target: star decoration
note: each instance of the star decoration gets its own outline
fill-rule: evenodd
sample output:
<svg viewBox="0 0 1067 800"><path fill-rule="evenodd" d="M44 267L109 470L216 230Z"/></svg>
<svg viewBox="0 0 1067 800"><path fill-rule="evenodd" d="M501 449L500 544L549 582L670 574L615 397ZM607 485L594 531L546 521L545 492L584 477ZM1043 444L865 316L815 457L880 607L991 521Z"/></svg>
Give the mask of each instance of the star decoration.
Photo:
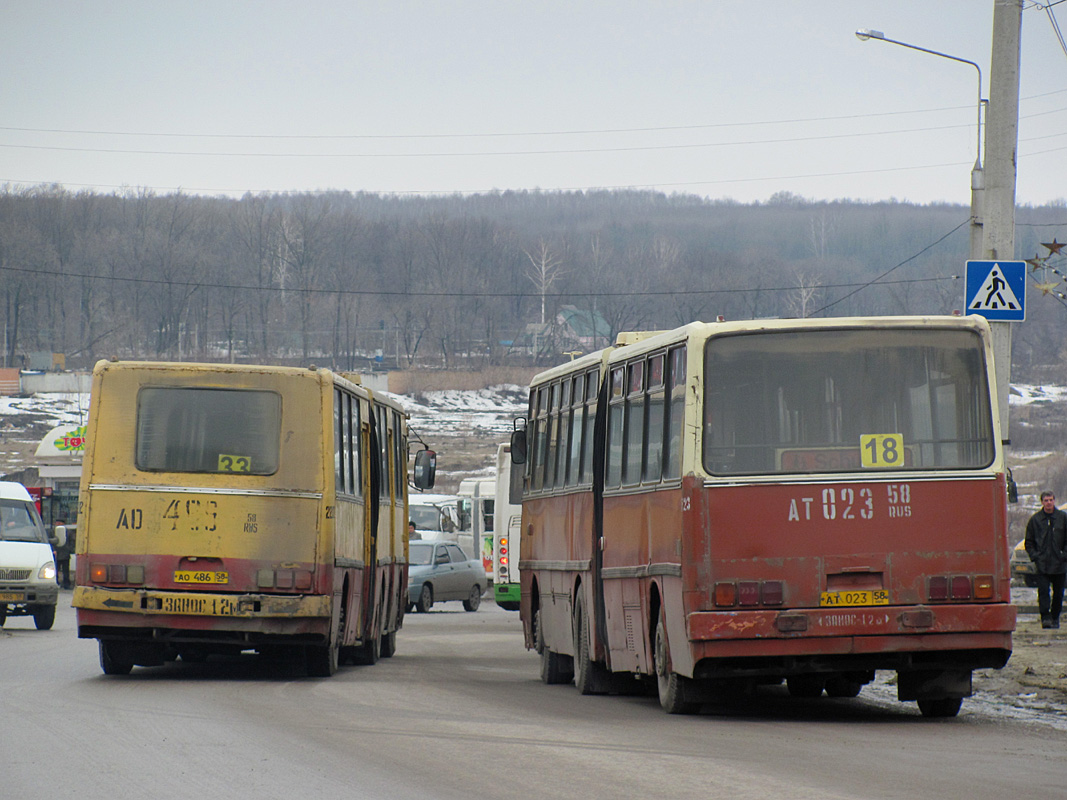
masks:
<svg viewBox="0 0 1067 800"><path fill-rule="evenodd" d="M1052 243L1042 243L1042 246L1049 248L1050 254L1060 254L1061 249L1067 244L1067 242L1063 243L1059 243L1054 236L1054 239Z"/></svg>
<svg viewBox="0 0 1067 800"><path fill-rule="evenodd" d="M1040 289L1043 295L1048 295L1053 292L1059 284L1059 282L1055 282L1053 283L1035 284L1035 288Z"/></svg>
<svg viewBox="0 0 1067 800"><path fill-rule="evenodd" d="M1035 254L1035 257L1032 259L1028 259L1024 262L1032 266L1032 272L1036 271L1046 265L1047 258L1041 258Z"/></svg>

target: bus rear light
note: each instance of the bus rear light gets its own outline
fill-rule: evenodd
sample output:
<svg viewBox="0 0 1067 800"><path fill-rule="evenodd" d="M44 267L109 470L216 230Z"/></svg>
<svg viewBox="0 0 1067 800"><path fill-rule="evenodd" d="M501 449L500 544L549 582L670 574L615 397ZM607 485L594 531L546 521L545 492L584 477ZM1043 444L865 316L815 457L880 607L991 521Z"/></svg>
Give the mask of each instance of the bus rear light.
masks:
<svg viewBox="0 0 1067 800"><path fill-rule="evenodd" d="M951 599L958 600L971 599L972 593L971 580L969 576L954 576L951 581Z"/></svg>
<svg viewBox="0 0 1067 800"><path fill-rule="evenodd" d="M948 578L944 576L934 576L929 579L928 586L928 599L931 601L944 601L948 599L948 591L949 587Z"/></svg>
<svg viewBox="0 0 1067 800"><path fill-rule="evenodd" d="M290 589L294 587L294 571L290 569L282 569L275 572L275 587L282 589Z"/></svg>
<svg viewBox="0 0 1067 800"><path fill-rule="evenodd" d="M505 550L508 544L508 539L505 537L501 537L499 541L500 547Z"/></svg>
<svg viewBox="0 0 1067 800"><path fill-rule="evenodd" d="M272 588L274 585L274 571L271 569L261 569L257 571L257 586L260 588Z"/></svg>
<svg viewBox="0 0 1067 800"><path fill-rule="evenodd" d="M111 583L126 583L126 570L125 565L110 565L108 569L108 576L107 581Z"/></svg>
<svg viewBox="0 0 1067 800"><path fill-rule="evenodd" d="M760 601L760 584L755 581L741 581L738 585L737 597L740 605L745 606L751 606L758 605Z"/></svg>
<svg viewBox="0 0 1067 800"><path fill-rule="evenodd" d="M736 585L732 582L720 582L715 584L713 592L713 601L715 606L724 607L728 607L736 605L737 599L737 592Z"/></svg>
<svg viewBox="0 0 1067 800"><path fill-rule="evenodd" d="M130 584L137 584L139 585L144 583L145 569L143 565L129 565L126 569L126 582Z"/></svg>
<svg viewBox="0 0 1067 800"><path fill-rule="evenodd" d="M762 582L762 603L765 605L782 605L784 596L783 585L781 581L774 580Z"/></svg>
<svg viewBox="0 0 1067 800"><path fill-rule="evenodd" d="M987 600L993 598L993 584L994 586L993 576L989 575L980 575L975 577L974 586L974 595L975 599L980 599Z"/></svg>
<svg viewBox="0 0 1067 800"><path fill-rule="evenodd" d="M307 570L295 570L294 572L295 588L303 590L310 589L312 584L312 573Z"/></svg>
<svg viewBox="0 0 1067 800"><path fill-rule="evenodd" d="M93 583L108 583L109 569L108 565L92 564L90 571L90 576Z"/></svg>

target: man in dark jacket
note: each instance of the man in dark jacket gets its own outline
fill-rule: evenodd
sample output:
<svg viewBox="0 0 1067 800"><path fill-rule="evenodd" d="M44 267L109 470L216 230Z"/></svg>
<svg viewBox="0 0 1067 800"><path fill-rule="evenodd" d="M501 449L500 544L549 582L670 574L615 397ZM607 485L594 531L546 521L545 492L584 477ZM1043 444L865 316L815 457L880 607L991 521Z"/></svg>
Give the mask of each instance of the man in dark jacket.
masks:
<svg viewBox="0 0 1067 800"><path fill-rule="evenodd" d="M1067 513L1056 508L1054 492L1047 490L1040 495L1042 509L1034 514L1027 523L1025 535L1025 550L1035 566L1039 607L1043 628L1058 628L1067 569Z"/></svg>

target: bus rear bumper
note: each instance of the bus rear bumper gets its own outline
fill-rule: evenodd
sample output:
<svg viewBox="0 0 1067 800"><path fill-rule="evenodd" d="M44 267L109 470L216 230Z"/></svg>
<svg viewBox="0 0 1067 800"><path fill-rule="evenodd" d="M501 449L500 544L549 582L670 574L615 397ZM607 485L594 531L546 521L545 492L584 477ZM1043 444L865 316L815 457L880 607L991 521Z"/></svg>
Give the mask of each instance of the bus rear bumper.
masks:
<svg viewBox="0 0 1067 800"><path fill-rule="evenodd" d="M285 596L258 594L229 595L225 594L139 590L121 590L79 586L75 588L72 604L76 608L80 638L124 638L129 634L136 638L191 639L228 633L238 640L252 640L273 637L295 637L317 642L328 636L331 624L331 598L326 596Z"/></svg>
<svg viewBox="0 0 1067 800"><path fill-rule="evenodd" d="M870 607L712 612L693 612L687 620L694 660L726 658L797 657L846 655L876 657L880 654L915 654L971 651L979 662L974 667L1002 667L1011 653L1011 635L1016 623L1016 607L1006 603L994 604L965 604L946 606Z"/></svg>

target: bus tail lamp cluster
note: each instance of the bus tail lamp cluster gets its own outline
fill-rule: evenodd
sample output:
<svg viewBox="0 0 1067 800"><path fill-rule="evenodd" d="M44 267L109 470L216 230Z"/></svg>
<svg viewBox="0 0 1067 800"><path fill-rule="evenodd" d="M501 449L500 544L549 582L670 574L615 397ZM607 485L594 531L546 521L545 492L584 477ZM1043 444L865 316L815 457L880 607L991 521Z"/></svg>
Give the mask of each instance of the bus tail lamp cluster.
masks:
<svg viewBox="0 0 1067 800"><path fill-rule="evenodd" d="M731 607L780 606L783 601L783 582L776 580L766 581L721 581L714 584L713 601L716 607Z"/></svg>
<svg viewBox="0 0 1067 800"><path fill-rule="evenodd" d="M306 590L311 588L312 582L312 575L309 570L293 569L259 569L257 573L257 586L261 589L270 589L268 588Z"/></svg>
<svg viewBox="0 0 1067 800"><path fill-rule="evenodd" d="M102 564L93 563L90 568L90 577L92 582L98 584L113 584L144 585L145 569L143 565Z"/></svg>
<svg viewBox="0 0 1067 800"><path fill-rule="evenodd" d="M994 580L992 575L953 575L951 576L933 576L928 579L928 586L927 599L931 602L944 602L992 599L994 594Z"/></svg>
<svg viewBox="0 0 1067 800"><path fill-rule="evenodd" d="M508 539L502 536L499 541L499 575L502 580L506 581L508 574L509 557L508 554Z"/></svg>

